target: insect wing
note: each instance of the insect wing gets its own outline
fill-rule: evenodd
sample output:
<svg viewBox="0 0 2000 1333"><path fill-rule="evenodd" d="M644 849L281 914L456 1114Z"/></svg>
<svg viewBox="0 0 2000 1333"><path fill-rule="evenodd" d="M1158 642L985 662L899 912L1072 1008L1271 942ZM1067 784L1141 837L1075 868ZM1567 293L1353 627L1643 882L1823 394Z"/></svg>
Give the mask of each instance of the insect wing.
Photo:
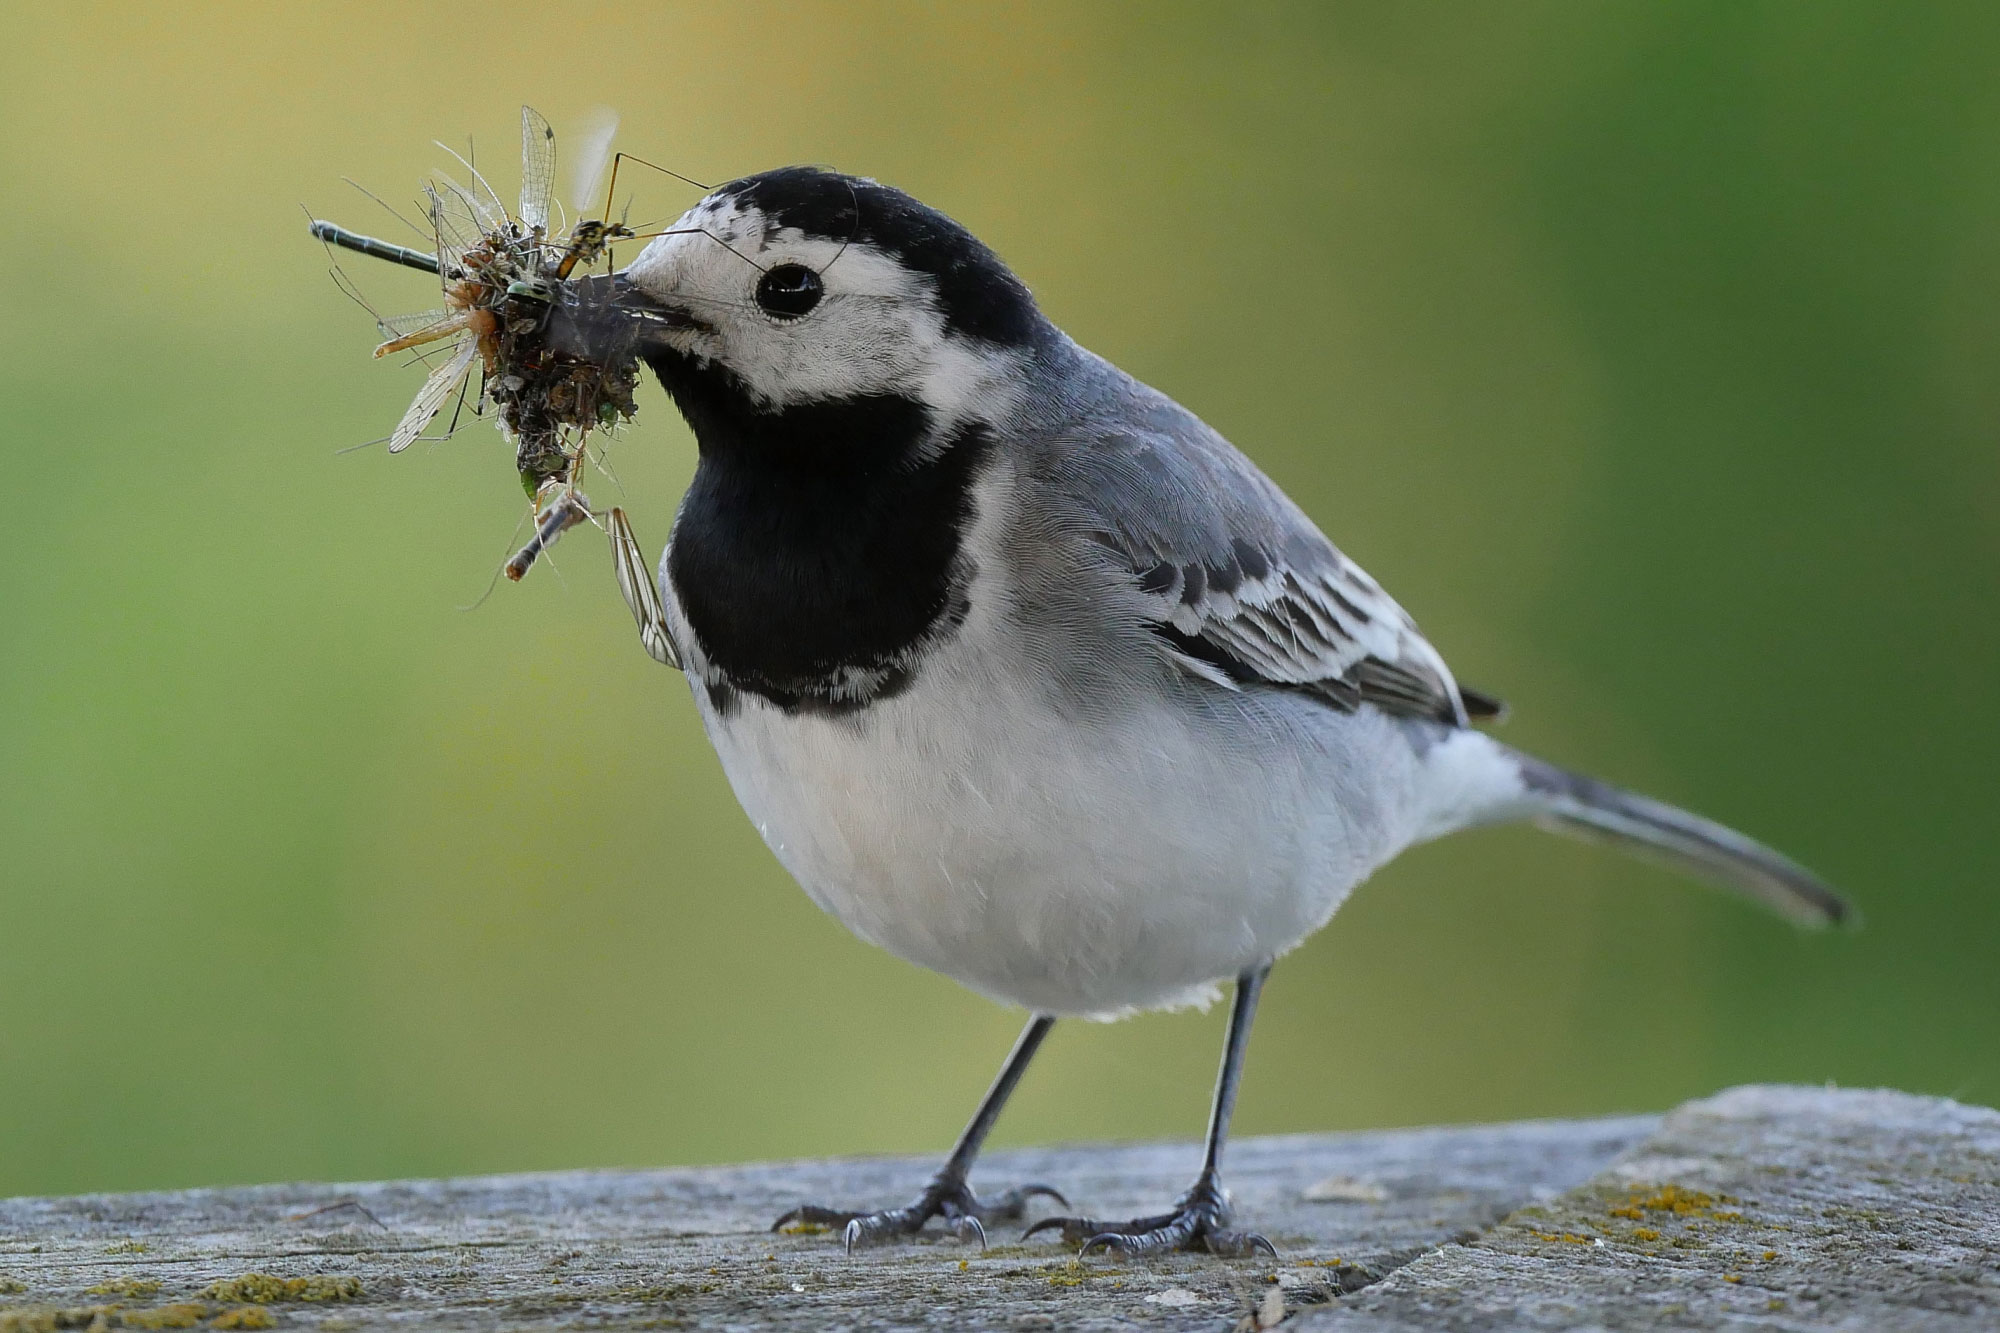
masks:
<svg viewBox="0 0 2000 1333"><path fill-rule="evenodd" d="M547 231L556 162L554 133L546 119L530 107L522 106L522 178L519 218L523 225L532 230Z"/></svg>
<svg viewBox="0 0 2000 1333"><path fill-rule="evenodd" d="M598 107L588 114L583 130L572 137L576 147L567 181L569 202L580 217L599 217L596 194L610 158L611 146L620 121L616 113L608 107Z"/></svg>
<svg viewBox="0 0 2000 1333"><path fill-rule="evenodd" d="M653 574L621 508L614 507L608 514L608 527L614 562L614 569L621 592L638 626L642 645L650 657L664 665L679 669L681 663L668 631Z"/></svg>
<svg viewBox="0 0 2000 1333"><path fill-rule="evenodd" d="M377 319L378 329L387 338L400 338L410 334L429 330L446 324L455 318L463 319L463 312L439 308L428 311Z"/></svg>
<svg viewBox="0 0 2000 1333"><path fill-rule="evenodd" d="M390 437L387 452L399 453L418 437L422 430L437 413L453 389L466 373L477 350L477 340L466 337L450 358L433 370Z"/></svg>
<svg viewBox="0 0 2000 1333"><path fill-rule="evenodd" d="M461 249L468 248L488 234L503 231L506 221L504 211L496 204L490 203L449 177L440 174L437 178L432 193L442 206L454 240L460 243Z"/></svg>
<svg viewBox="0 0 2000 1333"><path fill-rule="evenodd" d="M447 284L462 274L464 256L480 239L480 229L461 197L440 190L428 182L425 186L429 219L437 238L437 248L441 275Z"/></svg>

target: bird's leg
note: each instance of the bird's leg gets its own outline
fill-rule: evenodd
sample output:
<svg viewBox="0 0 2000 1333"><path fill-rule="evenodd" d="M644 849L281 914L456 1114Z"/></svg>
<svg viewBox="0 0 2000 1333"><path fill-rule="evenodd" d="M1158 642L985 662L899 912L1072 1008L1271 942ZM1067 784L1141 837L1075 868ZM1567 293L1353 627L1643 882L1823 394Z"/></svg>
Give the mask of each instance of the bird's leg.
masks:
<svg viewBox="0 0 2000 1333"><path fill-rule="evenodd" d="M967 1182L968 1172L995 1121L1055 1019L1039 1014L1027 1023L1006 1061L947 1160L918 1198L907 1206L865 1213L806 1204L790 1211L773 1223L773 1232L797 1224L842 1227L845 1249L914 1235L933 1217L941 1217L961 1240L976 1239L985 1244L985 1221L1019 1219L1029 1198L1039 1195L1050 1197L1066 1208L1069 1202L1054 1188L1041 1184L1022 1185L986 1202L975 1198Z"/></svg>
<svg viewBox="0 0 2000 1333"><path fill-rule="evenodd" d="M1081 1245L1083 1254L1101 1248L1125 1255L1142 1255L1173 1250L1203 1250L1223 1256L1242 1257L1261 1251L1276 1256L1275 1248L1263 1235L1229 1230L1230 1209L1220 1181L1220 1160L1234 1105L1244 1052L1262 985L1269 972L1269 964L1239 975L1210 1118L1201 1170L1192 1186L1167 1213L1120 1222L1104 1222L1082 1217L1053 1217L1034 1224L1026 1234L1058 1228L1067 1242Z"/></svg>

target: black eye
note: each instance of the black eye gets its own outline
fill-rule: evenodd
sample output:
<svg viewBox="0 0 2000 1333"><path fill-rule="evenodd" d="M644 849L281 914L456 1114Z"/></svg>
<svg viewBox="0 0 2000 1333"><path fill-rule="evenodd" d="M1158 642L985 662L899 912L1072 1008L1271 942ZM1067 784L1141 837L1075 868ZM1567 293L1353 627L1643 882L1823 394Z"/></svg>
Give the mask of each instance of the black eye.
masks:
<svg viewBox="0 0 2000 1333"><path fill-rule="evenodd" d="M788 319L804 316L817 305L823 294L823 285L819 275L803 265L789 263L776 266L764 273L757 284L756 301L762 309L773 316Z"/></svg>

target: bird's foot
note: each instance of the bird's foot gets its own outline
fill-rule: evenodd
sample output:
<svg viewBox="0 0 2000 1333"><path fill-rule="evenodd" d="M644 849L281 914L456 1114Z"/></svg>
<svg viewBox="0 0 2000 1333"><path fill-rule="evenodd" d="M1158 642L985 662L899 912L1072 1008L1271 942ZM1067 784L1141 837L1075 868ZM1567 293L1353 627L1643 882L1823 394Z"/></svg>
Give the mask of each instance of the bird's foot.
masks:
<svg viewBox="0 0 2000 1333"><path fill-rule="evenodd" d="M977 1199L963 1179L941 1174L908 1206L865 1213L805 1204L784 1214L772 1225L773 1232L796 1226L841 1228L844 1248L850 1253L856 1248L916 1235L932 1217L941 1218L960 1241L976 1240L985 1248L985 1222L1019 1220L1024 1214L1027 1201L1034 1196L1047 1196L1066 1208L1069 1202L1060 1192L1045 1184L1030 1184L1014 1188L988 1201Z"/></svg>
<svg viewBox="0 0 2000 1333"><path fill-rule="evenodd" d="M1122 1256L1143 1256L1177 1250L1203 1251L1225 1257L1247 1257L1261 1252L1276 1258L1275 1246L1261 1234L1229 1230L1230 1210L1217 1179L1205 1176L1177 1202L1172 1212L1120 1222L1104 1222L1082 1217L1051 1217L1029 1227L1023 1237L1047 1230L1059 1230L1066 1242L1080 1246L1080 1255L1100 1248Z"/></svg>

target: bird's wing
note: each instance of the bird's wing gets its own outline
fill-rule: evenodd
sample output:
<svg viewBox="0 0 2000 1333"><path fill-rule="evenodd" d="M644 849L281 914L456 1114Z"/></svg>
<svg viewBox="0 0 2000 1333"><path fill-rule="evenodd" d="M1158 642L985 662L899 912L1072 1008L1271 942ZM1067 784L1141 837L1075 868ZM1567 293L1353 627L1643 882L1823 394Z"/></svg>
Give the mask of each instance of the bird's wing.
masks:
<svg viewBox="0 0 2000 1333"><path fill-rule="evenodd" d="M1220 436L1167 400L1147 397L1112 424L1071 436L1048 457L1048 475L1089 540L1105 550L1136 589L1142 614L1170 659L1190 673L1236 688L1255 683L1300 689L1346 711L1367 702L1393 714L1455 723L1499 713L1499 701L1459 688L1443 659L1399 605L1364 571L1336 549L1281 490Z"/></svg>

